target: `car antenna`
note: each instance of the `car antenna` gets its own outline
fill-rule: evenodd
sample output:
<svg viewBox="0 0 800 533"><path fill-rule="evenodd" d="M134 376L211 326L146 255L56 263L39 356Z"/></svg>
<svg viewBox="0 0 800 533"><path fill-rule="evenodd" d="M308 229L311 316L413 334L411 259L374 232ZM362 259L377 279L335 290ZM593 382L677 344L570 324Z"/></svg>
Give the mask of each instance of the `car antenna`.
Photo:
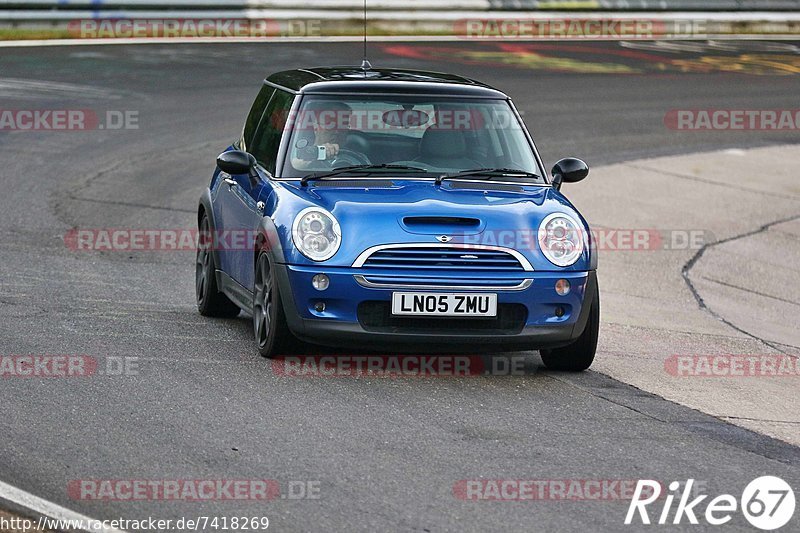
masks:
<svg viewBox="0 0 800 533"><path fill-rule="evenodd" d="M363 27L363 58L361 67L364 72L364 77L366 77L366 72L372 68L372 67L368 59L367 48L367 0L364 0Z"/></svg>

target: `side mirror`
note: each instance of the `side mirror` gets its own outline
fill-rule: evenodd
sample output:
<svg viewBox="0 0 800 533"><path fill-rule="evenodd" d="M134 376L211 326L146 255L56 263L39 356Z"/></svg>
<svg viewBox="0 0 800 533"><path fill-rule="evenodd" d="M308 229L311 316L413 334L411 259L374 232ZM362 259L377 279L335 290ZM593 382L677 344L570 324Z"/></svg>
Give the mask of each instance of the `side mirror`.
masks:
<svg viewBox="0 0 800 533"><path fill-rule="evenodd" d="M231 175L250 174L256 165L256 160L254 156L246 152L233 150L221 153L217 158L217 166L223 171Z"/></svg>
<svg viewBox="0 0 800 533"><path fill-rule="evenodd" d="M574 183L582 180L589 174L589 167L583 160L570 157L559 160L552 169L551 173L553 177L552 183L554 188L560 190L562 183Z"/></svg>
<svg viewBox="0 0 800 533"><path fill-rule="evenodd" d="M256 169L257 160L253 155L246 152L235 150L220 153L217 159L217 166L223 171L232 175L248 174L251 187L255 187L259 182L259 175Z"/></svg>

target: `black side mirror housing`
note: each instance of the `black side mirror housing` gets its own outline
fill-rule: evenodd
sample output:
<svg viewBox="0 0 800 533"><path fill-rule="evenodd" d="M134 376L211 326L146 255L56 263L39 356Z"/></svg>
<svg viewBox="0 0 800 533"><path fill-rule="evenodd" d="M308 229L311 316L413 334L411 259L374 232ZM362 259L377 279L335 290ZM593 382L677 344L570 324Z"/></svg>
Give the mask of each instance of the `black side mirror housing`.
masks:
<svg viewBox="0 0 800 533"><path fill-rule="evenodd" d="M251 169L255 166L256 162L255 157L246 152L234 150L221 153L217 158L217 166L223 171L229 174L235 175L244 174L249 174Z"/></svg>
<svg viewBox="0 0 800 533"><path fill-rule="evenodd" d="M585 162L577 158L569 157L559 160L553 167L551 173L553 177L552 182L553 187L560 191L561 183L572 183L580 181L587 177L589 171L589 167Z"/></svg>
<svg viewBox="0 0 800 533"><path fill-rule="evenodd" d="M217 166L224 172L233 175L248 174L252 185L258 184L259 176L255 168L257 163L256 159L253 155L246 152L235 150L220 153L217 159Z"/></svg>

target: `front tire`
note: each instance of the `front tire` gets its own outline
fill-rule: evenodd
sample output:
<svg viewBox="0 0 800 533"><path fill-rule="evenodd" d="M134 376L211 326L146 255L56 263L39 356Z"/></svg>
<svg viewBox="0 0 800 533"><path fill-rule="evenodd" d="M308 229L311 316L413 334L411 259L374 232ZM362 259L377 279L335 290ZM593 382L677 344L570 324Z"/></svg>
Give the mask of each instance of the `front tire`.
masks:
<svg viewBox="0 0 800 533"><path fill-rule="evenodd" d="M588 369L591 365L595 357L599 331L600 314L599 292L595 284L595 292L586 326L583 332L578 339L569 345L559 348L539 351L545 365L549 370L579 372Z"/></svg>
<svg viewBox="0 0 800 533"><path fill-rule="evenodd" d="M198 310L201 315L209 317L232 318L239 314L240 308L225 295L218 290L216 278L216 268L214 260L213 246L208 215L204 214L201 220L198 248L196 258L196 299Z"/></svg>
<svg viewBox="0 0 800 533"><path fill-rule="evenodd" d="M263 251L256 260L253 308L253 326L258 351L261 356L269 358L275 357L280 349L288 345L291 337L286 321L269 254Z"/></svg>

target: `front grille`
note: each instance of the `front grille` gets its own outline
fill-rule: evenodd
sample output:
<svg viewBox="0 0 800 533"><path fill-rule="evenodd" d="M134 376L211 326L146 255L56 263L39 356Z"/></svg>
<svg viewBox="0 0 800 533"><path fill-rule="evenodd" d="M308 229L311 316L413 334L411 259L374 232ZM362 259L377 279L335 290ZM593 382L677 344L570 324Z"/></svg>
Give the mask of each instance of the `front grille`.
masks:
<svg viewBox="0 0 800 533"><path fill-rule="evenodd" d="M356 281L363 285L362 280L368 284L374 284L371 288L387 288L392 289L400 287L405 288L424 288L428 287L452 289L473 289L477 287L481 290L521 290L526 289L532 284L532 280L509 279L486 277L480 278L409 276L400 276L394 275L390 276L370 275L362 276L356 275Z"/></svg>
<svg viewBox="0 0 800 533"><path fill-rule="evenodd" d="M497 316L493 318L443 317L436 317L426 316L420 317L392 316L391 311L391 303L386 301L366 301L359 304L357 311L358 320L362 327L368 331L391 333L427 334L431 333L470 336L475 334L496 335L512 335L519 334L523 329L527 320L527 308L521 304L498 304Z"/></svg>
<svg viewBox="0 0 800 533"><path fill-rule="evenodd" d="M518 259L511 254L501 250L478 248L471 248L466 246L436 247L416 247L412 246L397 248L386 248L377 250L370 255L362 266L366 268L380 268L399 269L465 271L517 272L526 270Z"/></svg>

